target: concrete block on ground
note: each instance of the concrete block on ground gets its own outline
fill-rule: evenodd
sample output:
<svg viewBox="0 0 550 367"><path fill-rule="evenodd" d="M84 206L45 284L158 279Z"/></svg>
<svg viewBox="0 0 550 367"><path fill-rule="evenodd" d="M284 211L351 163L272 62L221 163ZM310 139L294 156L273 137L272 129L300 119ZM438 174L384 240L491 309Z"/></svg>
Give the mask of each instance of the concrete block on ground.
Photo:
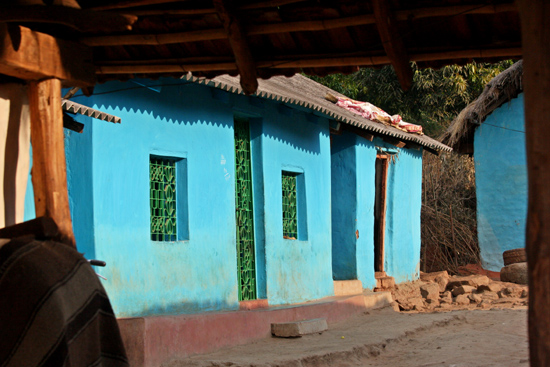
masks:
<svg viewBox="0 0 550 367"><path fill-rule="evenodd" d="M271 323L271 332L273 336L290 338L295 337L300 337L304 335L316 333L320 333L328 329L326 319L319 318L317 319L305 320L292 322L280 323Z"/></svg>
<svg viewBox="0 0 550 367"><path fill-rule="evenodd" d="M335 296L342 296L351 295L362 294L363 290L362 283L360 280L341 280L333 282L334 286L334 292Z"/></svg>
<svg viewBox="0 0 550 367"><path fill-rule="evenodd" d="M379 292L366 293L364 294L365 306L368 309L374 309L386 307L391 305L393 301L392 295L390 291L383 291Z"/></svg>

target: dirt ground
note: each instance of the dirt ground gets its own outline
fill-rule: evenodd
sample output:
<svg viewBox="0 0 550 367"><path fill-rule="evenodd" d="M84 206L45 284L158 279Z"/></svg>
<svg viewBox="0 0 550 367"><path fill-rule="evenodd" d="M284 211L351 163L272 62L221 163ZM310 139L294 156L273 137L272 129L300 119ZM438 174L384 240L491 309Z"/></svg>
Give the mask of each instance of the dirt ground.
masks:
<svg viewBox="0 0 550 367"><path fill-rule="evenodd" d="M480 275L464 276L450 276L445 272L421 274L421 280L399 285L392 290L393 302L391 306L377 310L370 310L340 323L330 324L328 330L320 334L306 335L299 338L266 338L253 343L224 349L208 354L194 356L167 363L164 367L180 367L184 366L203 367L221 366L244 367L354 367L365 366L390 367L453 367L528 366L527 307L528 287L520 285L496 281Z"/></svg>
<svg viewBox="0 0 550 367"><path fill-rule="evenodd" d="M192 366L197 367L216 366L279 367L347 367L364 366L393 367L421 367L444 366L451 367L480 366L528 366L527 307L517 306L510 309L468 310L428 313L410 313L396 312L390 308L370 311L341 323L329 325L329 329L321 334L307 335L300 338L287 339L281 338L267 338L254 343L225 349L209 354L195 356L165 364L168 367Z"/></svg>

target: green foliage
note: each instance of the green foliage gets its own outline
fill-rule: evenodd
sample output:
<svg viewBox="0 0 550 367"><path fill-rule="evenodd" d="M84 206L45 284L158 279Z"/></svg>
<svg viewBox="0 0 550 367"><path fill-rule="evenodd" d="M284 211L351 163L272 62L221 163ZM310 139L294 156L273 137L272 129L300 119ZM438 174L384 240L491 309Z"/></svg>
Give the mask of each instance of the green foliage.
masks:
<svg viewBox="0 0 550 367"><path fill-rule="evenodd" d="M495 64L479 63L474 62L463 66L452 65L444 67L438 70L417 68L416 63L412 63L414 74L412 88L406 92L402 90L392 66L386 66L380 69L364 68L354 74L348 75L334 74L323 78L315 77L311 78L353 99L369 102L381 108L390 114L400 114L406 122L422 125L426 134L434 137L439 135L446 129L453 118L482 92L485 85L498 74L512 65L513 61L507 60Z"/></svg>

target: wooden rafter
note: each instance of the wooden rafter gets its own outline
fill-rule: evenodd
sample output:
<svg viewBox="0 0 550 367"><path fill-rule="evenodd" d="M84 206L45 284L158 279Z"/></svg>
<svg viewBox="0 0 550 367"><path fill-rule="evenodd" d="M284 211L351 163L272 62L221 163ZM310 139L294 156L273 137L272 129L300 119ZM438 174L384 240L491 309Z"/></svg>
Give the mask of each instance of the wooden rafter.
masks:
<svg viewBox="0 0 550 367"><path fill-rule="evenodd" d="M179 2L182 0L122 0L120 1L112 1L107 4L103 5L95 6L90 7L89 9L98 11L101 10L122 9L131 7L135 7L153 5L165 4Z"/></svg>
<svg viewBox="0 0 550 367"><path fill-rule="evenodd" d="M165 73L179 73L209 71L222 71L237 70L235 62L229 61L225 58L198 58L163 60L132 60L111 61L104 64L98 63L97 70L98 74ZM388 64L391 60L386 56L349 56L343 55L337 58L328 58L324 55L308 55L298 59L285 59L270 61L256 61L256 68L272 68L277 69L323 67L356 66L371 66ZM487 58L494 57L515 57L523 55L521 48L508 48L504 49L481 50L477 49L438 53L429 53L411 54L410 59L417 62L453 59Z"/></svg>
<svg viewBox="0 0 550 367"><path fill-rule="evenodd" d="M181 2L181 0L143 0L139 1L131 0L123 0L125 1L114 2L104 5L92 7L89 9L98 10L122 9L153 5L159 5L177 2ZM164 10L154 10L150 9L144 10L135 10L130 13L138 15L177 14L209 14L216 13L215 8L203 8L201 9L186 9ZM243 5L238 7L238 10L258 9L267 8L271 8L304 1L306 0L273 0L269 1L261 1Z"/></svg>
<svg viewBox="0 0 550 367"><path fill-rule="evenodd" d="M125 15L114 13L89 11L63 6L50 6L33 5L29 6L20 6L0 7L0 22L20 23L25 22L32 22L56 24L61 24L82 32L109 32L126 31L132 29L132 25L137 20L137 16L133 15Z"/></svg>
<svg viewBox="0 0 550 367"><path fill-rule="evenodd" d="M246 36L234 9L232 0L214 0L213 2L216 10L223 24L229 40L235 59L235 63L240 75L240 82L244 92L247 94L251 94L255 92L258 86L256 65L249 45L247 41Z"/></svg>
<svg viewBox="0 0 550 367"><path fill-rule="evenodd" d="M384 0L372 0L372 4L377 27L384 49L392 64L402 88L406 90L411 88L413 77L413 71L410 62L409 57L402 38L399 34L397 28L397 21L388 1Z"/></svg>
<svg viewBox="0 0 550 367"><path fill-rule="evenodd" d="M227 35L223 29L217 28L174 33L156 34L126 35L85 37L80 40L84 43L91 46L143 45L151 45L226 39ZM364 14L355 16L333 19L310 21L287 22L246 26L246 35L258 35L282 33L286 32L317 31L372 24L376 22L374 14ZM396 17L399 21L414 18L419 19L427 17L444 16L451 16L459 14L481 14L517 11L514 4L504 4L496 6L464 6L429 8L400 11L396 13ZM192 10L171 11L170 14L200 14L201 9L190 9ZM133 13L141 15L147 11ZM202 9L206 11L214 12L214 10ZM154 13L149 14L158 14L159 10ZM165 13L160 10L160 14Z"/></svg>
<svg viewBox="0 0 550 367"><path fill-rule="evenodd" d="M81 86L95 85L96 81L94 71L91 49L79 43L61 40L39 32L35 32L25 27L0 23L0 73L25 80L39 80L47 78L55 78L65 81L68 85Z"/></svg>

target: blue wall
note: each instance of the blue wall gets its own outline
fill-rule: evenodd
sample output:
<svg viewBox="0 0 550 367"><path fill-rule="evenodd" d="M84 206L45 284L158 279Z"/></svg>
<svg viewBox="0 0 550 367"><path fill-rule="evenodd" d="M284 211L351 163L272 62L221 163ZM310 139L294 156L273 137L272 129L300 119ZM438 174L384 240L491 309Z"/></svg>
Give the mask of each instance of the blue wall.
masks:
<svg viewBox="0 0 550 367"><path fill-rule="evenodd" d="M376 286L374 271L374 213L375 191L375 166L377 147L395 153L388 170L385 247L385 258L384 267L387 274L394 277L397 283L417 279L419 275L420 247L420 224L422 165L422 151L403 149L399 150L377 138L371 142L345 131L342 135L333 136L332 149L333 265L333 275L335 280L360 279L365 289Z"/></svg>
<svg viewBox="0 0 550 367"><path fill-rule="evenodd" d="M357 174L356 151L356 135L345 131L342 135L333 135L332 140L332 159L331 164L332 172L332 256L333 276L335 280L357 279L357 244L355 231L357 226Z"/></svg>
<svg viewBox="0 0 550 367"><path fill-rule="evenodd" d="M527 180L524 123L524 99L522 93L516 99L504 104L487 117L484 123L475 130L474 141L474 155L476 175L477 217L478 236L481 253L482 263L485 268L492 271L499 271L504 266L502 256L503 251L525 247L525 231L527 211Z"/></svg>
<svg viewBox="0 0 550 367"><path fill-rule="evenodd" d="M420 270L421 226L422 170L422 151L410 149L400 149L395 158L395 162L389 164L387 195L386 228L385 237L385 270L387 274L394 277L397 283L418 279Z"/></svg>
<svg viewBox="0 0 550 367"><path fill-rule="evenodd" d="M108 278L104 283L118 316L187 313L238 308L235 231L235 201L233 115L249 118L251 128L256 250L259 298L268 298L270 304L294 303L332 295L330 208L330 156L328 121L266 100L228 93L191 83L184 84L174 79L162 79L156 82L161 93L129 83L114 82L97 86L93 97L74 97L75 101L121 117L120 126L79 116L86 126L83 134L70 133L66 135L70 201L73 213L73 222L79 250L108 262L99 272ZM189 240L173 242L155 242L150 240L149 177L149 158L151 154L187 159ZM302 172L306 194L307 240L284 240L282 233L281 170Z"/></svg>

